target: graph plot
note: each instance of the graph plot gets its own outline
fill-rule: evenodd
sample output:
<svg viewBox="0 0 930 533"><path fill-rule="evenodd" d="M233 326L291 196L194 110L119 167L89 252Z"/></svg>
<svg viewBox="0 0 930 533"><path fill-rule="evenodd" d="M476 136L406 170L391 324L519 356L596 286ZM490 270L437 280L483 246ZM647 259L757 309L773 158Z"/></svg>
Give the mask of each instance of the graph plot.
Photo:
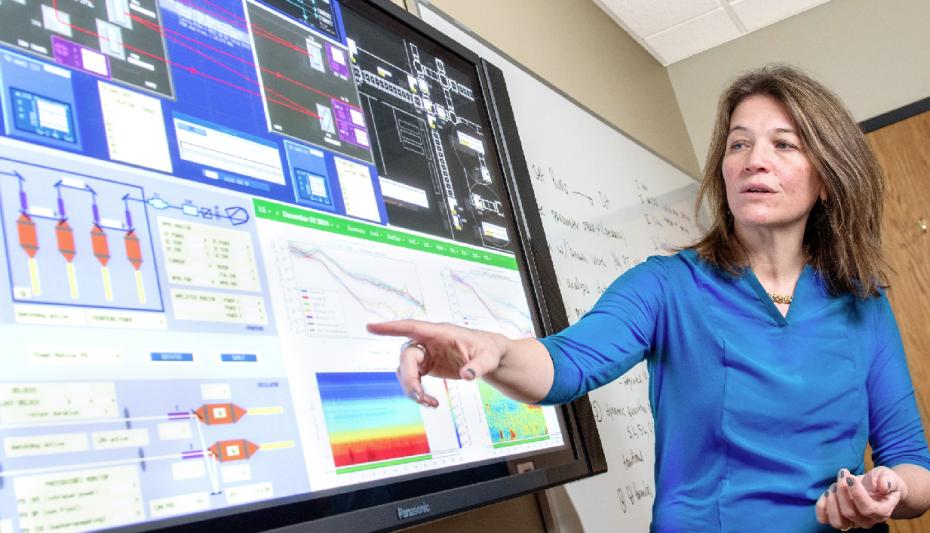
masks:
<svg viewBox="0 0 930 533"><path fill-rule="evenodd" d="M548 435L547 427L543 408L539 406L520 403L508 398L484 382L479 382L479 389L487 420L492 444L496 446L509 444L544 438Z"/></svg>
<svg viewBox="0 0 930 533"><path fill-rule="evenodd" d="M292 315L300 318L299 329L303 329L308 335L330 335L343 336L359 333L353 330L368 322L412 318L426 318L426 311L416 267L413 263L378 255L357 246L329 244L325 247L309 242L287 241L286 251L291 290Z"/></svg>
<svg viewBox="0 0 930 533"><path fill-rule="evenodd" d="M513 338L529 337L534 335L532 321L519 276L516 272L501 272L486 270L465 270L445 269L442 274L449 303L458 324L467 327L498 332Z"/></svg>
<svg viewBox="0 0 930 533"><path fill-rule="evenodd" d="M374 463L384 466L429 458L430 448L419 406L405 396L394 374L389 372L348 372L344 373L320 373L316 375L335 466L339 468Z"/></svg>

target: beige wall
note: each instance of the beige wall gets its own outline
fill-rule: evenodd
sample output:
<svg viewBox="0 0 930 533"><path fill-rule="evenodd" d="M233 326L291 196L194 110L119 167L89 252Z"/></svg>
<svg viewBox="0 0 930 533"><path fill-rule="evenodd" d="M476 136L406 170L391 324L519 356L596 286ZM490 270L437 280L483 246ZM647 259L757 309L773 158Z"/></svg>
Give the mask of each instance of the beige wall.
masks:
<svg viewBox="0 0 930 533"><path fill-rule="evenodd" d="M456 19L499 49L687 173L697 176L698 168L666 70L623 31L590 0L431 0L431 4Z"/></svg>
<svg viewBox="0 0 930 533"><path fill-rule="evenodd" d="M839 94L858 121L864 120L930 96L930 0L833 0L816 8L672 65L668 69L697 159L703 164L711 132L717 99L726 82L743 71L770 62L785 62L801 67Z"/></svg>

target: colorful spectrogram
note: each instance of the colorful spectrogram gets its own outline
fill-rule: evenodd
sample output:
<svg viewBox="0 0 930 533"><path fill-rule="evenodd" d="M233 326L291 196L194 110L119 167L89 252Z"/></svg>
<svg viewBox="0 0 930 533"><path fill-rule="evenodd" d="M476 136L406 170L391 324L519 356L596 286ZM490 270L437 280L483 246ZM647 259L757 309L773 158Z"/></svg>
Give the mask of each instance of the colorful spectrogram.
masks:
<svg viewBox="0 0 930 533"><path fill-rule="evenodd" d="M317 378L335 466L340 467L401 458L431 453L419 406L404 395L394 373L384 372L358 372L354 373L317 373Z"/></svg>
<svg viewBox="0 0 930 533"><path fill-rule="evenodd" d="M479 382L479 388L480 394L487 418L492 444L515 441L548 435L544 413L541 407L520 403L508 398L484 382Z"/></svg>

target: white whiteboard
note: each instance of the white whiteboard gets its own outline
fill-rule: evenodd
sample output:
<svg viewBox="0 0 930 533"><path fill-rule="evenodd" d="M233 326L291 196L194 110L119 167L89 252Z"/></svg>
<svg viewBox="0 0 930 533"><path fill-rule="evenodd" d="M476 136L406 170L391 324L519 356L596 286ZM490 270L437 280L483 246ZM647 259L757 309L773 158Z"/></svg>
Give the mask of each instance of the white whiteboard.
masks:
<svg viewBox="0 0 930 533"><path fill-rule="evenodd" d="M644 148L461 27L436 8L421 0L419 6L421 19L503 70L524 153L569 321L574 322L592 306L602 291L621 273L650 255L666 253L667 248L687 244L697 239L697 229L692 216L697 184L691 177ZM648 532L654 493L654 439L645 363L641 363L616 381L589 394L608 463L608 472L549 491L557 525L572 532L580 525L588 532L617 531Z"/></svg>

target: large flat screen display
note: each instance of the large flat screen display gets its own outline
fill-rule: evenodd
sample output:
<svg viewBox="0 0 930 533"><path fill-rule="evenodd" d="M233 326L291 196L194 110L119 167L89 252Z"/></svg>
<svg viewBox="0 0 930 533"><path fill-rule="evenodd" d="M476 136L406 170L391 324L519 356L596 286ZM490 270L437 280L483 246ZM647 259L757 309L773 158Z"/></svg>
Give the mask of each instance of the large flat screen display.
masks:
<svg viewBox="0 0 930 533"><path fill-rule="evenodd" d="M441 402L437 409L425 409L404 396L394 374L400 341L366 333L365 323L411 317L444 321L520 337L538 334L538 308L533 303L476 65L410 28L381 6L324 0L1 0L0 5L0 510L0 532L43 532L213 524L232 515L263 517L254 523L272 526L319 519L512 475L512 464L556 464L580 460L562 410L515 403L481 382L426 380L425 388ZM395 520L424 514L415 507Z"/></svg>

